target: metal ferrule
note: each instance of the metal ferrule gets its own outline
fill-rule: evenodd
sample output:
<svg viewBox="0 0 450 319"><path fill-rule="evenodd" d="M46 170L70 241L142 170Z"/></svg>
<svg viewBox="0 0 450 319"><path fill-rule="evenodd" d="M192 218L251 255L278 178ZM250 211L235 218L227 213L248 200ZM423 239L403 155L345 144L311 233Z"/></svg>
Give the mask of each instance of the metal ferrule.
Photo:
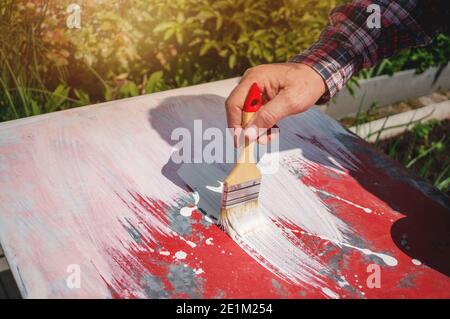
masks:
<svg viewBox="0 0 450 319"><path fill-rule="evenodd" d="M246 183L235 185L234 184L232 188L224 189L222 196L221 206L227 208L249 201L257 199L259 195L260 187L260 181L253 181L250 183Z"/></svg>

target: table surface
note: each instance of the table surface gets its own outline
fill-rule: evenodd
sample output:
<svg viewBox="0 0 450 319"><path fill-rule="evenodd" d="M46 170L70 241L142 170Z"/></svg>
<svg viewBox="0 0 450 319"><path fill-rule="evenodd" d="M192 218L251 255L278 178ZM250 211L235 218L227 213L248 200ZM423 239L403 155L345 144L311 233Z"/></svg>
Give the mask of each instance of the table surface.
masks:
<svg viewBox="0 0 450 319"><path fill-rule="evenodd" d="M202 205L203 194L192 192L177 173L181 166L171 161L171 155L176 149L170 133L177 127L192 129L194 119L202 119L203 128L225 126L224 100L238 80L222 81L17 120L0 124L0 241L22 295L26 298L108 298L113 297L146 298L389 298L450 297L450 226L449 199L355 136L318 110L312 110L280 122L280 170L264 177L261 198L265 216L270 222L269 230L240 240L233 240L215 224L216 210ZM216 179L215 171L226 172L224 165L181 167L189 173L204 172Z"/></svg>

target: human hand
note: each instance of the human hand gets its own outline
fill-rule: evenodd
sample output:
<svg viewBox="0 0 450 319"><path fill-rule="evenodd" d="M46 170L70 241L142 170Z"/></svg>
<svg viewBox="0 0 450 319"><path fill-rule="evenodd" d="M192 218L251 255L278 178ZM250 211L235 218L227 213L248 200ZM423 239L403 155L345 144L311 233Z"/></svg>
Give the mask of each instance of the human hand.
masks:
<svg viewBox="0 0 450 319"><path fill-rule="evenodd" d="M239 83L234 89L226 101L226 107L228 127L234 129L238 132L241 127L242 109L247 94L252 84L256 83L265 96L268 101L257 112L249 123L244 127L246 136L250 140L258 139L259 142L266 143L270 142L271 134L261 134L274 126L279 121L285 117L305 111L315 104L320 97L325 93L326 89L325 83L321 76L314 70L305 64L289 62L290 63L284 63L260 65L249 69L245 72ZM235 144L237 147L238 142L237 133L235 135Z"/></svg>

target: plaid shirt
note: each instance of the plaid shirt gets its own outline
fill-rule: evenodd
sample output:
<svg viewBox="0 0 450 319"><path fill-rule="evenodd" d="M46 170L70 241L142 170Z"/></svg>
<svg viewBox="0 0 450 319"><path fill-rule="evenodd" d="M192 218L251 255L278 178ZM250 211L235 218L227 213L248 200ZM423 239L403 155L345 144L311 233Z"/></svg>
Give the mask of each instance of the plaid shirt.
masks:
<svg viewBox="0 0 450 319"><path fill-rule="evenodd" d="M319 101L319 103L326 102L338 92L353 75L363 68L371 67L384 58L391 56L406 48L427 45L438 32L446 31L450 20L448 0L355 0L350 3L339 6L330 13L329 23L320 36L319 40L307 50L291 59L290 62L299 62L310 66L324 78L328 91ZM372 3L380 7L380 28L373 27L370 23L373 10L367 9Z"/></svg>

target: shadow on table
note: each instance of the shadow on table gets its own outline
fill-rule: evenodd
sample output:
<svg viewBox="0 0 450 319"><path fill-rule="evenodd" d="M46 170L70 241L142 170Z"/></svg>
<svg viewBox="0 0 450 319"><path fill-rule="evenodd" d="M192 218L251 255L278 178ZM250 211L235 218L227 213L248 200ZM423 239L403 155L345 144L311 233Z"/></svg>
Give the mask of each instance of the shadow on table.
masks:
<svg viewBox="0 0 450 319"><path fill-rule="evenodd" d="M9 270L7 270L5 271L0 272L0 299L20 299L22 298L18 287L13 277L13 273Z"/></svg>
<svg viewBox="0 0 450 319"><path fill-rule="evenodd" d="M393 209L405 216L392 223L391 231L392 239L399 249L409 256L450 277L450 201L444 194L436 190L427 183L413 176L400 165L357 137L346 134L338 133L332 137L337 139L363 162L357 169L351 169L350 173L355 180L370 193L377 197ZM177 142L171 139L171 133L178 128L184 128L194 137L194 119L202 120L202 131L210 127L225 129L226 120L224 107L217 107L224 105L225 99L219 95L191 95L171 97L167 98L149 112L149 123L167 143L174 146ZM349 167L344 158L331 154L336 161L330 160L330 156L318 156L316 152L323 152L325 148L321 144L320 138L312 138L305 145L305 138L302 134L303 125L299 125L295 132L284 132L283 120L280 124L281 134L292 134L289 140L282 138L280 142L280 152L298 147L302 144L302 152L304 157L323 166L340 169L340 166ZM169 180L183 189L189 189L183 181L177 174L180 165L175 163L169 158L161 173ZM230 170L233 164L219 164L226 171ZM296 115L295 120L300 120L307 125L303 115ZM331 130L325 123L323 128L318 126L317 130ZM191 160L196 155L192 147ZM202 141L204 146L210 141Z"/></svg>

